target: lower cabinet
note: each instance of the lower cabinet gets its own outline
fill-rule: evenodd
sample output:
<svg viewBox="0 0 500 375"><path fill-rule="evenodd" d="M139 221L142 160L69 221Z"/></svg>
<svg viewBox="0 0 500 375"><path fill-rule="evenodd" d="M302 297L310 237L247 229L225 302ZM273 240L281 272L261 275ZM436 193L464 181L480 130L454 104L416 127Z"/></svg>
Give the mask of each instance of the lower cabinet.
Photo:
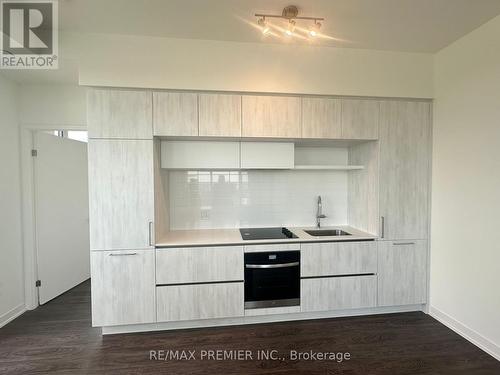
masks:
<svg viewBox="0 0 500 375"><path fill-rule="evenodd" d="M150 323L156 321L155 300L155 258L154 249L146 250L108 251L91 251L91 277L92 299L92 320L93 326L105 326Z"/></svg>
<svg viewBox="0 0 500 375"><path fill-rule="evenodd" d="M202 284L180 285L173 285L157 287L157 318L158 322L178 321L235 317L244 316L244 282Z"/></svg>
<svg viewBox="0 0 500 375"><path fill-rule="evenodd" d="M367 308L376 306L377 286L377 280L376 275L365 275L361 276L353 276L301 279L301 311L305 312L324 311L341 309Z"/></svg>
<svg viewBox="0 0 500 375"><path fill-rule="evenodd" d="M427 241L421 240L419 241L380 241L378 244L378 306L392 306L418 304L426 303L427 299Z"/></svg>

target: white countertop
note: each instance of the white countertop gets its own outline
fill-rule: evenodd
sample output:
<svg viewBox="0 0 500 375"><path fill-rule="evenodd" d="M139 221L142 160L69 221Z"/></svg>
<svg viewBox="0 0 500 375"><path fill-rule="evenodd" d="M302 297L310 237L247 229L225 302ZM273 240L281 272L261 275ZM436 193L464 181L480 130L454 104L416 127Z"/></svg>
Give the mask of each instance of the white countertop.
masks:
<svg viewBox="0 0 500 375"><path fill-rule="evenodd" d="M304 232L304 230L314 230L319 228L313 227L286 227L291 231L299 238L268 240L243 240L238 229L214 229L192 230L180 230L170 231L156 242L156 247L160 247L164 248L169 247L206 246L227 245L247 245L277 243L329 242L338 241L372 240L378 238L377 236L364 232L349 226L337 226L333 227L322 227L323 230L334 229L340 229L351 234L343 236L323 236L315 237Z"/></svg>

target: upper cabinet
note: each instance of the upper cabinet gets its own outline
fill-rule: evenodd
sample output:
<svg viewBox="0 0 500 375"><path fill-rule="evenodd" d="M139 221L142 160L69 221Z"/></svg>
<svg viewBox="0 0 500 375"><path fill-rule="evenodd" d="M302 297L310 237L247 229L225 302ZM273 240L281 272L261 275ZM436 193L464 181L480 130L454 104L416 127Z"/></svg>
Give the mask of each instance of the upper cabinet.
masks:
<svg viewBox="0 0 500 375"><path fill-rule="evenodd" d="M341 99L327 98L304 97L302 100L302 138L336 139L341 138L342 131L341 116Z"/></svg>
<svg viewBox="0 0 500 375"><path fill-rule="evenodd" d="M229 94L199 94L199 136L230 137L241 137L241 96Z"/></svg>
<svg viewBox="0 0 500 375"><path fill-rule="evenodd" d="M301 138L301 98L290 96L264 96L244 95L242 98L242 137L264 137L287 138Z"/></svg>
<svg viewBox="0 0 500 375"><path fill-rule="evenodd" d="M152 139L152 94L148 91L142 91L103 89L89 89L87 95L87 120L88 124L89 138L130 139Z"/></svg>
<svg viewBox="0 0 500 375"><path fill-rule="evenodd" d="M198 94L194 93L162 92L153 92L153 124L155 136L198 136Z"/></svg>
<svg viewBox="0 0 500 375"><path fill-rule="evenodd" d="M345 139L368 140L374 140L378 139L379 133L380 102L375 100L359 99L342 99L342 138Z"/></svg>
<svg viewBox="0 0 500 375"><path fill-rule="evenodd" d="M429 180L431 144L430 140L431 120L431 104L427 102L393 101L381 102L380 141L380 199L381 235L386 239L428 239Z"/></svg>

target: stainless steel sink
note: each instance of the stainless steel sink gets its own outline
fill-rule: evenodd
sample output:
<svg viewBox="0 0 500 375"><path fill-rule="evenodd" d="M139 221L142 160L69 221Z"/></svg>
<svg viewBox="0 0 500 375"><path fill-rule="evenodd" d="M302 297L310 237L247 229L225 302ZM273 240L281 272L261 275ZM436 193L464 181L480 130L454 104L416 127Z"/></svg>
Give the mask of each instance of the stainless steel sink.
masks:
<svg viewBox="0 0 500 375"><path fill-rule="evenodd" d="M306 233L310 235L315 237L320 236L342 236L351 235L351 234L342 230L338 229L327 229L323 230L319 229L317 230L304 230Z"/></svg>

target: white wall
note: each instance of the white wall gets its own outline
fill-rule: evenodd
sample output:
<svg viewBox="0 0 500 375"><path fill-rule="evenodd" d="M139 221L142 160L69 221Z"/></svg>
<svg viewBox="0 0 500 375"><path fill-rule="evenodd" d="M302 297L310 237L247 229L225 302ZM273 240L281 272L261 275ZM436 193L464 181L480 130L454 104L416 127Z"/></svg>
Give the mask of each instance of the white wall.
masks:
<svg viewBox="0 0 500 375"><path fill-rule="evenodd" d="M431 263L431 307L435 315L457 327L500 359L500 135L500 16L491 21L438 53L435 57L435 94L433 172L433 191Z"/></svg>
<svg viewBox="0 0 500 375"><path fill-rule="evenodd" d="M19 122L23 125L31 128L35 128L39 126L59 126L63 128L66 126L86 125L86 88L75 85L64 84L25 84L19 86Z"/></svg>
<svg viewBox="0 0 500 375"><path fill-rule="evenodd" d="M84 85L213 90L343 95L432 98L432 54L410 53L313 46L261 43L244 43L99 34L90 35L64 34L61 39L65 56L80 61L80 83Z"/></svg>
<svg viewBox="0 0 500 375"><path fill-rule="evenodd" d="M20 169L19 139L16 96L17 92L17 86L0 74L0 327L24 309L23 257L22 248L21 225Z"/></svg>

